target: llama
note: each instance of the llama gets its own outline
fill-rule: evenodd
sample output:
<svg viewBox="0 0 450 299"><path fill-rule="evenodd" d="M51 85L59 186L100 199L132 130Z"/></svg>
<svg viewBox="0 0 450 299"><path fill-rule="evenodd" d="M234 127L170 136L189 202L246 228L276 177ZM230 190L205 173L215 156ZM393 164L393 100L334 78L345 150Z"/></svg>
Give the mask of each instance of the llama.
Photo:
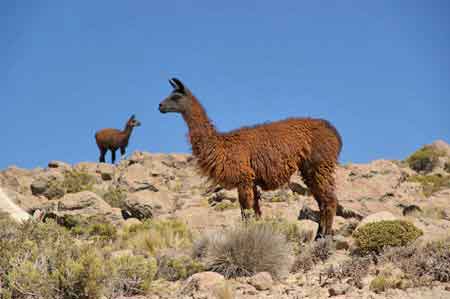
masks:
<svg viewBox="0 0 450 299"><path fill-rule="evenodd" d="M160 113L175 112L180 113L184 119L189 129L188 134L193 154L197 159L201 174L208 177L214 184L218 184L227 189L237 188L242 217L246 218L245 210L253 208L255 214L258 218L262 215L259 203L260 197L257 186L264 190L274 190L288 183L291 177L296 171L300 171L303 179L319 205L320 215L319 227L316 238L331 234L333 221L336 214L337 200L335 193L335 183L334 172L342 146L342 140L336 129L327 120L308 118L291 118L275 122L242 128L224 133L218 132L208 117L205 110L197 99L191 92L180 80L174 78L168 81L174 88L170 95L159 104Z"/></svg>
<svg viewBox="0 0 450 299"><path fill-rule="evenodd" d="M100 151L100 155L99 162L105 162L105 156L107 151L110 150L111 154L112 162L114 165L116 157L115 153L117 149L120 149L122 159L124 157L133 128L141 125L140 121L137 120L133 114L128 120L123 131L116 129L108 128L100 130L96 132L95 137L97 145Z"/></svg>

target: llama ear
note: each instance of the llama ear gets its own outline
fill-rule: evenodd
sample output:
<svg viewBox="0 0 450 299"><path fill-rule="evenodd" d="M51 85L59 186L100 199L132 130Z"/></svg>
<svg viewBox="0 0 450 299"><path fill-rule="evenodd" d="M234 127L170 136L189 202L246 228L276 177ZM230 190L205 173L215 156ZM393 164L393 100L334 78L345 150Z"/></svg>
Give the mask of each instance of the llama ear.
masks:
<svg viewBox="0 0 450 299"><path fill-rule="evenodd" d="M183 84L180 80L176 78L173 78L169 80L169 82L175 90L181 92L181 93L185 93L185 88Z"/></svg>
<svg viewBox="0 0 450 299"><path fill-rule="evenodd" d="M135 114L133 114L132 116L131 114L130 120L134 120L135 118Z"/></svg>

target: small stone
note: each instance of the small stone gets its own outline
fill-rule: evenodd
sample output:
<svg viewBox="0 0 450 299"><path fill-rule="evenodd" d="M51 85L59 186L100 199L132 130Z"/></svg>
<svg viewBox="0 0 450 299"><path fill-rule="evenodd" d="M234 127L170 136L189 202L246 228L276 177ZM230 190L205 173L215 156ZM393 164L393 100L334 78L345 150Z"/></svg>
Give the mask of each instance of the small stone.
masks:
<svg viewBox="0 0 450 299"><path fill-rule="evenodd" d="M261 272L256 274L249 279L249 284L250 284L256 288L256 290L262 291L263 290L267 290L271 289L273 284L273 280L271 274L267 272Z"/></svg>
<svg viewBox="0 0 450 299"><path fill-rule="evenodd" d="M49 168L59 168L68 169L72 167L67 163L60 161L53 160L49 162L48 165Z"/></svg>
<svg viewBox="0 0 450 299"><path fill-rule="evenodd" d="M332 285L328 290L330 298L331 297L342 295L346 294L349 289L349 285L342 283Z"/></svg>
<svg viewBox="0 0 450 299"><path fill-rule="evenodd" d="M336 250L348 250L350 247L350 245L346 238L345 238L341 236L335 236L334 235L333 240Z"/></svg>

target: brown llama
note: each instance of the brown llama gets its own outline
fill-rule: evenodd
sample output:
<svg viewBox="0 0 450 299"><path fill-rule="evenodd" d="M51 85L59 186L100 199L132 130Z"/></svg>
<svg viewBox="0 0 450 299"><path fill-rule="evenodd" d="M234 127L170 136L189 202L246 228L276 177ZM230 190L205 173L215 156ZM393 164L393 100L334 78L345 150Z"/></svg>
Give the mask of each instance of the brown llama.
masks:
<svg viewBox="0 0 450 299"><path fill-rule="evenodd" d="M237 188L242 216L246 218L245 210L253 208L256 216L260 218L261 214L259 203L260 196L257 186L264 190L274 190L288 183L294 172L299 171L318 204L320 209L318 237L332 234L332 226L337 206L337 198L335 194L335 181L334 174L337 161L342 145L341 137L335 128L327 120L307 118L290 118L285 120L243 128L224 133L218 132L210 120L201 104L191 92L180 80L174 78L169 81L174 89L171 94L159 104L160 113L175 112L181 113L189 129L189 137L192 147L193 154L197 159L201 173L209 178L213 183L218 184L227 189Z"/></svg>
<svg viewBox="0 0 450 299"><path fill-rule="evenodd" d="M111 153L112 162L114 165L116 157L115 153L119 148L121 153L122 159L125 154L128 143L134 127L137 127L141 125L140 121L137 120L133 114L126 123L124 130L121 131L117 129L108 128L100 130L96 132L95 137L97 145L100 151L100 155L99 162L105 162L105 155L109 149Z"/></svg>

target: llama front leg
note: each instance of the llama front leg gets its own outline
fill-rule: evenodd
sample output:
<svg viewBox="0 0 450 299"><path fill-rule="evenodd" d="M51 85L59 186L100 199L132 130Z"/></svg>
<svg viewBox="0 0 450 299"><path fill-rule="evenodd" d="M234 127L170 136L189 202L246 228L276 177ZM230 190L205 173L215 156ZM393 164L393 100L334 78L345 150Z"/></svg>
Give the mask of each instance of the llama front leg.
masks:
<svg viewBox="0 0 450 299"><path fill-rule="evenodd" d="M125 159L125 155L126 151L125 147L121 147L120 150L121 156L121 160Z"/></svg>
<svg viewBox="0 0 450 299"><path fill-rule="evenodd" d="M111 154L112 164L114 164L116 159L116 150L111 150Z"/></svg>
<svg viewBox="0 0 450 299"><path fill-rule="evenodd" d="M251 185L243 185L238 187L238 194L241 211L241 215L243 220L248 220L249 216L248 211L253 208L254 208L254 197L253 186Z"/></svg>
<svg viewBox="0 0 450 299"><path fill-rule="evenodd" d="M105 161L105 157L107 150L102 148L101 150L100 148L100 153L99 162L101 163L105 163L106 159Z"/></svg>

